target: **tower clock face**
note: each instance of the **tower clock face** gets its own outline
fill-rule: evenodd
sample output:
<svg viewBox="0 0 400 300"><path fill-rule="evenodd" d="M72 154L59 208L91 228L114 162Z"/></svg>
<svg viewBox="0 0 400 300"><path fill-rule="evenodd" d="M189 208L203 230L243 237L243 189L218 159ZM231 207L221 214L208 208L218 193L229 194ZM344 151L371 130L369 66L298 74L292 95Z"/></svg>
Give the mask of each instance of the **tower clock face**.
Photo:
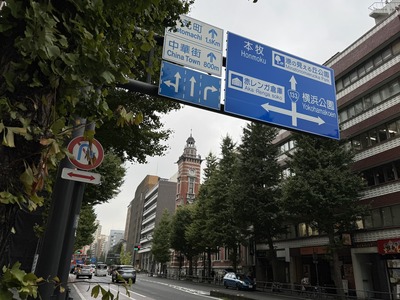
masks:
<svg viewBox="0 0 400 300"><path fill-rule="evenodd" d="M189 174L190 176L194 176L195 174L195 170L191 168L190 170L189 168Z"/></svg>

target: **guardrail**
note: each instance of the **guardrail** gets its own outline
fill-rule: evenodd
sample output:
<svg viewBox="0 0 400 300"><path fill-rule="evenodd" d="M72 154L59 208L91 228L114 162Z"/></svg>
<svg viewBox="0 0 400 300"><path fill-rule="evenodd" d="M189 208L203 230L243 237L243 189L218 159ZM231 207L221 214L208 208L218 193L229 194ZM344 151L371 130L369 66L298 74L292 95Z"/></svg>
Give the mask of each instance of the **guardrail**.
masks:
<svg viewBox="0 0 400 300"><path fill-rule="evenodd" d="M328 285L318 286L308 286L303 289L301 284L296 284L287 283L267 282L262 282L258 281L257 284L257 290L260 290L266 292L280 293L287 294L301 298L322 299L342 299L338 294L338 289L333 286ZM397 299L395 295L394 298L391 298L391 293L378 291L359 290L353 289L347 289L343 291L345 295L345 299L363 299L367 300L384 299Z"/></svg>
<svg viewBox="0 0 400 300"><path fill-rule="evenodd" d="M312 299L333 299L331 300L341 299L338 294L338 289L333 286L328 285L314 286L308 286L304 291L301 284L300 284L260 281L256 281L257 291L274 294L275 293L293 296L297 298ZM400 294L394 295L388 292L363 290L349 289L344 290L345 299L353 299L357 300L361 299L366 300L391 299L400 299ZM159 275L157 277L166 277L173 280L186 280L199 283L204 283L212 285L223 286L223 277L217 275L214 277L182 275L174 274L168 274L167 276Z"/></svg>

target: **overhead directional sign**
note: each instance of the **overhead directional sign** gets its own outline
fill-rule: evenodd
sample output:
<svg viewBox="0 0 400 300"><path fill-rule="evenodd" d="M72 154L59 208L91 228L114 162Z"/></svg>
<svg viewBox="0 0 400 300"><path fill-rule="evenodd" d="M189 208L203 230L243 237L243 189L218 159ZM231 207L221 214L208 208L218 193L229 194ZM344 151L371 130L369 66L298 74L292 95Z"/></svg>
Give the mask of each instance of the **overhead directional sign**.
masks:
<svg viewBox="0 0 400 300"><path fill-rule="evenodd" d="M186 16L181 16L182 26L177 24L176 31L171 28L166 28L165 32L162 58L186 66L211 74L221 76L223 55L222 57L223 43L223 30L205 23Z"/></svg>
<svg viewBox="0 0 400 300"><path fill-rule="evenodd" d="M220 105L221 83L221 79L177 65L164 61L163 60L161 68L160 76L159 95L206 107L213 109L219 110Z"/></svg>
<svg viewBox="0 0 400 300"><path fill-rule="evenodd" d="M335 139L340 139L339 130L334 75L333 70L325 66L319 65L298 57L270 47L249 39L228 32L226 72L225 111L252 119L291 129L310 133Z"/></svg>
<svg viewBox="0 0 400 300"><path fill-rule="evenodd" d="M68 168L63 168L62 171L61 178L69 180L77 181L87 183L95 184L99 184L100 182L101 175L97 173L90 172L77 170Z"/></svg>

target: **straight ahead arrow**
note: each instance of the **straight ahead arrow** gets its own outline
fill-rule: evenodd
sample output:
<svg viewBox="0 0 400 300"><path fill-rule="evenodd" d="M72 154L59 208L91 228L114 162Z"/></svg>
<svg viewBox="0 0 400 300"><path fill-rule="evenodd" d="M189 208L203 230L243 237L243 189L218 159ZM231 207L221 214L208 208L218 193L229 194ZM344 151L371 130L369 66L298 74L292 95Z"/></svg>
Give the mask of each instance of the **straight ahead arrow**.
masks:
<svg viewBox="0 0 400 300"><path fill-rule="evenodd" d="M194 76L192 76L189 81L190 81L191 84L190 89L190 96L193 97L194 95L194 87L196 82L196 78L195 80Z"/></svg>

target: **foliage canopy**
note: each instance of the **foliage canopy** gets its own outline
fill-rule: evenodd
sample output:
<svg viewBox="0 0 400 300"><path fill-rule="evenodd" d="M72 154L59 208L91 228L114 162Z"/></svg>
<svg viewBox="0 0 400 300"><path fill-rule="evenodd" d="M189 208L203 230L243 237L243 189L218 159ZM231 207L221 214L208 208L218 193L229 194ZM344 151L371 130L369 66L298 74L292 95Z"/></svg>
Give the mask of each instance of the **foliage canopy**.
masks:
<svg viewBox="0 0 400 300"><path fill-rule="evenodd" d="M0 149L0 245L6 245L14 228L13 216L18 209L32 211L42 206L51 193L52 183L48 176L66 154L65 145L70 136L77 117L96 123L96 136L107 150L111 150L122 159L144 162L148 155L161 155L166 148L162 143L171 132L162 128L160 116L180 106L115 88L130 78L142 80L149 75L156 77L160 64L156 48L154 59L149 63L149 54L156 46L156 35L164 32L165 27L174 26L180 15L187 13L193 1L189 0L85 1L78 0L54 1L1 0L0 20L0 131L2 142ZM101 197L92 191L90 202L105 201L106 196ZM84 134L90 142L95 132L89 132ZM0 257L4 256L2 246Z"/></svg>

